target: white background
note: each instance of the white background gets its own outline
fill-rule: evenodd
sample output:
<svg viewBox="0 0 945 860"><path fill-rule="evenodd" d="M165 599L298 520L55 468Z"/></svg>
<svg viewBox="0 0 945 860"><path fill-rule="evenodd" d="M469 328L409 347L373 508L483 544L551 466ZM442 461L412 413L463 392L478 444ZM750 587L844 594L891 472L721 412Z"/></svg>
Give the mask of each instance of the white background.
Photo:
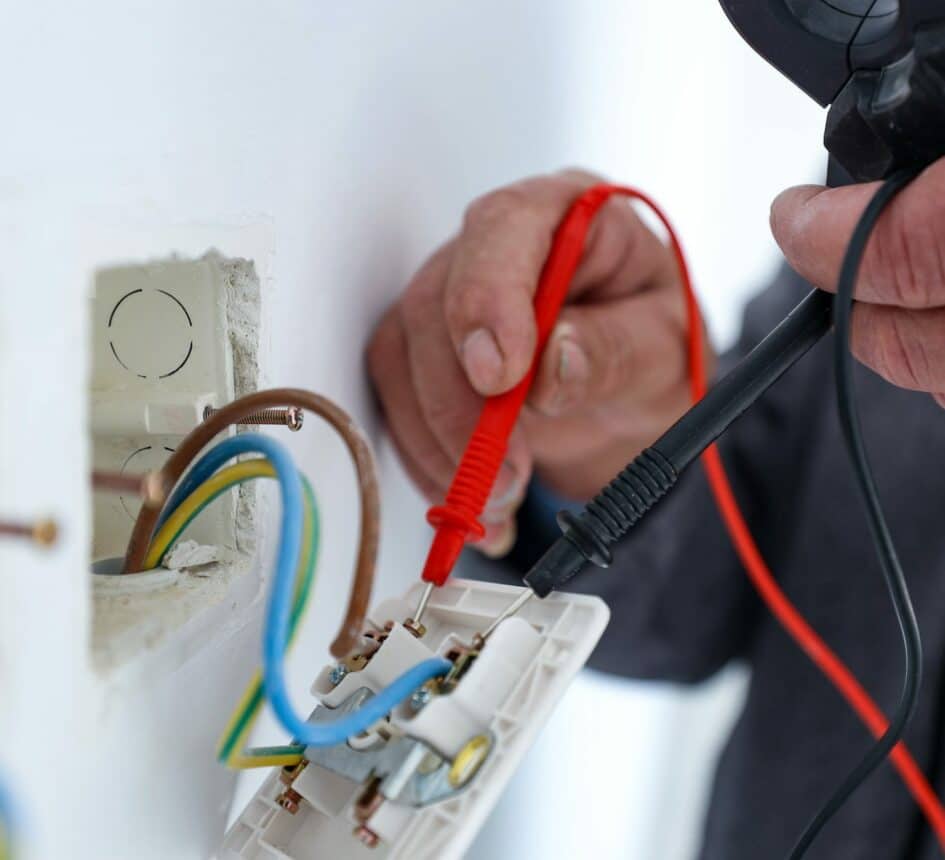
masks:
<svg viewBox="0 0 945 860"><path fill-rule="evenodd" d="M739 303L772 272L777 257L767 231L767 205L780 188L818 175L822 113L741 44L713 0L670 3L413 0L362 3L102 0L95 4L29 3L4 10L0 43L0 515L56 514L64 528L63 542L49 555L0 544L0 764L26 812L32 858L204 858L219 838L233 785L212 760L212 740L256 653L258 630L252 618L235 629L207 628L205 649L183 661L167 649L115 676L97 676L89 664L86 300L96 266L127 259L131 247L146 255L198 254L214 243L227 255L265 255L267 380L312 388L335 398L370 429L384 465L384 539L379 594L400 590L416 575L427 537L421 509L385 445L363 373L362 349L372 325L425 255L453 229L470 197L522 175L578 164L643 187L663 202L685 238L714 335L723 343L734 335ZM690 692L589 677L576 686L473 853L478 856L682 858L692 851L712 749L737 703L739 679L731 676ZM353 549L355 501L348 465L329 433L308 428L291 444L323 497L326 542L312 617L290 668L300 707L342 606ZM532 815L536 794L554 801ZM114 237L114 252L102 251L102 236Z"/></svg>

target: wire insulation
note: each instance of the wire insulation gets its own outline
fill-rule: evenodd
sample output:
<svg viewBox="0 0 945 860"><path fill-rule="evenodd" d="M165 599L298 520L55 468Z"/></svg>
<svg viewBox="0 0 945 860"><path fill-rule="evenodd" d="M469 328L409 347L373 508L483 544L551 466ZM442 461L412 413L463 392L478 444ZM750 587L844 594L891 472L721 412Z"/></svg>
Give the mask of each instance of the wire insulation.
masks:
<svg viewBox="0 0 945 860"><path fill-rule="evenodd" d="M268 460L258 458L241 462L220 471L203 482L178 505L170 513L156 534L145 558L144 569L151 570L158 566L165 555L194 518L219 496L228 490L248 480L256 478L272 478L276 476L274 468Z"/></svg>
<svg viewBox="0 0 945 860"><path fill-rule="evenodd" d="M258 670L245 689L218 743L218 758L229 767L236 769L296 764L301 760L304 749L297 746L271 747L242 749L263 704L262 675ZM242 462L221 470L201 485L173 511L166 523L173 525L178 511L192 509L191 513L179 518L177 531L163 527L155 540L155 555L161 557L176 541L192 520L217 497L228 489L248 480L276 476L273 467L266 459L256 459ZM291 644L308 603L314 578L320 541L320 525L315 497L309 482L302 476L306 507L306 522L303 537L303 556L297 568L295 593L290 632ZM216 454L212 462L226 462ZM215 454L215 448L207 456Z"/></svg>
<svg viewBox="0 0 945 860"><path fill-rule="evenodd" d="M179 509L184 500L190 496L196 489L207 481L228 461L244 454L258 453L253 443L256 434L242 433L223 440L207 451L189 470L181 479L158 517L155 529L157 532L164 525L173 512Z"/></svg>
<svg viewBox="0 0 945 860"><path fill-rule="evenodd" d="M785 630L838 691L874 735L881 736L887 728L887 720L879 707L845 664L802 616L778 584L755 543L731 487L717 445L713 444L701 456L711 490L729 536L750 580L765 604ZM669 232L687 299L689 367L692 400L698 400L706 393L707 385L704 369L703 326L687 265L680 243L665 219L661 219ZM932 828L941 847L945 850L945 810L925 776L905 745L900 742L892 751L890 759Z"/></svg>
<svg viewBox="0 0 945 860"><path fill-rule="evenodd" d="M16 815L15 804L5 784L0 781L0 860L12 860L14 855L15 841Z"/></svg>
<svg viewBox="0 0 945 860"><path fill-rule="evenodd" d="M256 434L243 434L225 441L207 453L193 468L198 476L210 475L177 504L176 497L163 517L164 521L147 555L146 565L148 569L157 565L194 518L215 499L231 488L251 479L277 477L278 473L272 462L266 459L254 459L238 463L211 474L211 470L240 454L259 451L273 441ZM250 732L263 703L262 676L258 670L247 686L228 723L218 744L218 758L230 767L238 769L295 764L301 760L304 749L296 745L243 749L244 741ZM308 481L302 476L305 508L305 522L303 534L303 549L294 579L293 604L287 645L291 644L310 595L319 546L319 521L314 494ZM189 473L181 485L188 488L196 484Z"/></svg>
<svg viewBox="0 0 945 860"><path fill-rule="evenodd" d="M917 171L904 171L894 175L881 184L871 199L856 226L847 248L840 271L834 305L834 322L835 326L834 359L837 407L847 450L865 506L871 535L896 614L904 645L904 673L902 691L895 711L885 730L808 824L791 853L791 860L800 860L823 827L867 778L886 758L902 736L917 705L921 679L922 650L919 628L902 568L883 512L866 450L855 399L852 356L850 348L850 329L855 282L872 232L881 215L894 198L914 177Z"/></svg>
<svg viewBox="0 0 945 860"><path fill-rule="evenodd" d="M261 747L252 748L240 754L231 755L224 763L232 769L249 769L269 767L290 767L300 763L304 760L305 747L297 745Z"/></svg>
<svg viewBox="0 0 945 860"><path fill-rule="evenodd" d="M427 681L445 675L454 665L441 657L430 658L411 667L385 688L370 698L357 710L330 722L320 723L309 723L296 714L288 697L282 674L282 664L275 654L269 654L265 660L264 681L266 694L273 710L285 729L291 733L298 743L308 746L332 746L346 742L350 738L365 731L384 718L396 707ZM266 637L266 650L279 648L279 629L267 622ZM270 610L270 622L277 622L276 617L280 609Z"/></svg>
<svg viewBox="0 0 945 860"><path fill-rule="evenodd" d="M289 700L284 678L283 659L299 616L297 583L293 602L293 585L296 580L287 564L286 520L295 518L294 507L284 485L285 475L294 469L287 455L273 439L248 432L227 440L209 452L193 467L199 477L236 455L253 451L266 454L269 460L250 460L228 467L205 480L167 516L148 555L150 561L159 560L191 520L215 498L238 482L257 477L278 477L283 497L283 525L263 639L263 672L261 685L258 674L250 682L224 732L218 751L219 758L234 767L253 767L279 763L298 763L305 746L332 746L362 732L384 717L426 681L447 673L453 664L437 656L412 667L356 711L330 723L312 725L296 715ZM264 748L245 754L235 752L249 731L263 700L263 692L285 729L297 739L290 747ZM185 479L183 486L191 486L195 481Z"/></svg>
<svg viewBox="0 0 945 860"><path fill-rule="evenodd" d="M306 745L336 745L365 730L381 719L428 680L447 673L453 664L441 658L432 658L413 667L369 700L358 710L330 723L313 725L301 719L294 713L285 688L283 665L286 648L290 644L307 595L300 597L298 579L287 575L285 544L281 539L264 633L264 669L261 681L258 672L248 685L223 734L218 749L218 757L230 766L240 768L294 764L301 760ZM159 560L195 516L215 498L237 483L257 477L278 477L281 485L288 468L273 456L281 446L269 438L255 434L243 434L226 441L210 451L193 467L199 477L238 454L254 451L266 454L271 460L249 460L226 468L206 479L168 514L148 554L149 561ZM263 700L265 693L277 717L297 741L291 746L255 749L237 753L250 730ZM294 515L283 487L284 518ZM314 565L314 550L306 550L307 566ZM196 479L185 479L182 486L191 487ZM317 547L317 539L305 542ZM290 600L294 603L291 610L286 609Z"/></svg>

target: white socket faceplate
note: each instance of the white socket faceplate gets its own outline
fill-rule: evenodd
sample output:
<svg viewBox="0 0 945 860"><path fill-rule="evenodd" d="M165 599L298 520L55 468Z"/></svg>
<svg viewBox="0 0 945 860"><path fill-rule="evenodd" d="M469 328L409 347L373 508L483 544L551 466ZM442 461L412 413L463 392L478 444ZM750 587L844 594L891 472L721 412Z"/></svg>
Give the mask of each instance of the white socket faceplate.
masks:
<svg viewBox="0 0 945 860"><path fill-rule="evenodd" d="M610 612L598 597L558 592L543 600L533 599L497 629L477 660L452 693L436 698L415 714L406 705L392 712L387 730L419 739L450 758L470 737L487 731L493 739L489 756L465 788L453 797L417 809L385 800L367 822L381 840L373 849L355 838L354 803L365 787L311 762L293 785L301 798L294 814L276 801L285 788L275 768L231 828L215 857L230 860L461 860L539 732L602 635ZM418 583L402 599L385 601L370 612L379 630L392 621L391 634L364 669L348 673L333 686L330 665L320 670L312 689L321 704L334 708L350 693L364 686L375 693L417 662L435 654L445 655L456 643L469 642L522 592L518 587L456 579L435 590L423 619L427 631L421 640L414 639L397 623L413 614L423 584ZM562 770L560 780L566 791L569 774Z"/></svg>

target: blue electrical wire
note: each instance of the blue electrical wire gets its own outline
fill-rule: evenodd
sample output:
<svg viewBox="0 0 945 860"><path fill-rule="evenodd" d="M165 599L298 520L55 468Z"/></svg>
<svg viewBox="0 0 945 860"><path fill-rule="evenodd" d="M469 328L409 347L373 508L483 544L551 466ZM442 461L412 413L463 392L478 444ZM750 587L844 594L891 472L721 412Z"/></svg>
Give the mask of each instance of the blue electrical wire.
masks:
<svg viewBox="0 0 945 860"><path fill-rule="evenodd" d="M15 804L4 783L0 782L0 860L10 860L13 856L16 831L16 815Z"/></svg>
<svg viewBox="0 0 945 860"><path fill-rule="evenodd" d="M326 746L338 744L365 730L382 718L426 681L447 673L452 665L442 658L432 658L415 665L370 699L358 710L330 723L310 724L295 713L288 695L283 670L283 660L288 641L296 564L301 549L303 520L302 490L298 472L286 448L270 437L255 433L243 433L225 440L205 454L190 470L170 498L159 521L159 526L187 496L229 460L241 454L258 453L268 457L274 468L280 485L283 513L276 567L267 610L263 640L263 668L264 690L274 712L285 729L301 744L308 746Z"/></svg>
<svg viewBox="0 0 945 860"><path fill-rule="evenodd" d="M207 480L225 463L237 456L249 453L259 453L258 440L263 438L272 442L271 438L257 433L243 433L226 439L211 449L195 463L183 478L166 503L155 528L155 534L179 505L195 490Z"/></svg>
<svg viewBox="0 0 945 860"><path fill-rule="evenodd" d="M294 587L296 546L293 556L286 553L284 543L279 550L278 561L267 609L263 637L263 673L264 689L273 711L283 726L298 743L308 746L329 746L338 744L363 731L382 718L421 685L432 678L446 674L451 669L451 663L441 658L431 658L414 666L365 703L360 709L330 723L310 724L296 713L289 698L283 670L283 660L289 637L291 608ZM284 512L295 514L284 497ZM269 455L281 481L281 471L274 458ZM245 434L226 441L234 443L252 434Z"/></svg>
<svg viewBox="0 0 945 860"><path fill-rule="evenodd" d="M286 693L281 660L264 661L264 684L272 707L283 726L292 734L294 743L316 747L337 745L366 730L389 714L394 708L430 679L446 674L453 665L443 658L435 657L418 663L402 674L387 687L368 700L356 711L330 722L322 723L310 723L299 718L294 711ZM267 624L265 643L267 649L278 641Z"/></svg>

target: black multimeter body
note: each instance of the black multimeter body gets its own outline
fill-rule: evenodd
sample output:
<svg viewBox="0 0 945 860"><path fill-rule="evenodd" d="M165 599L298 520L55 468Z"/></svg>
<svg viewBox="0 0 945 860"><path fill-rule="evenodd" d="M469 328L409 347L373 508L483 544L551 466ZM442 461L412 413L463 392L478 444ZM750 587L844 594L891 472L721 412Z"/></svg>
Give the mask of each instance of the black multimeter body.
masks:
<svg viewBox="0 0 945 860"><path fill-rule="evenodd" d="M763 57L820 104L829 107L823 141L832 158L832 170L842 174L829 184L879 180L902 168L921 168L945 155L945 0L727 0L720 0L724 11L744 39Z"/></svg>

